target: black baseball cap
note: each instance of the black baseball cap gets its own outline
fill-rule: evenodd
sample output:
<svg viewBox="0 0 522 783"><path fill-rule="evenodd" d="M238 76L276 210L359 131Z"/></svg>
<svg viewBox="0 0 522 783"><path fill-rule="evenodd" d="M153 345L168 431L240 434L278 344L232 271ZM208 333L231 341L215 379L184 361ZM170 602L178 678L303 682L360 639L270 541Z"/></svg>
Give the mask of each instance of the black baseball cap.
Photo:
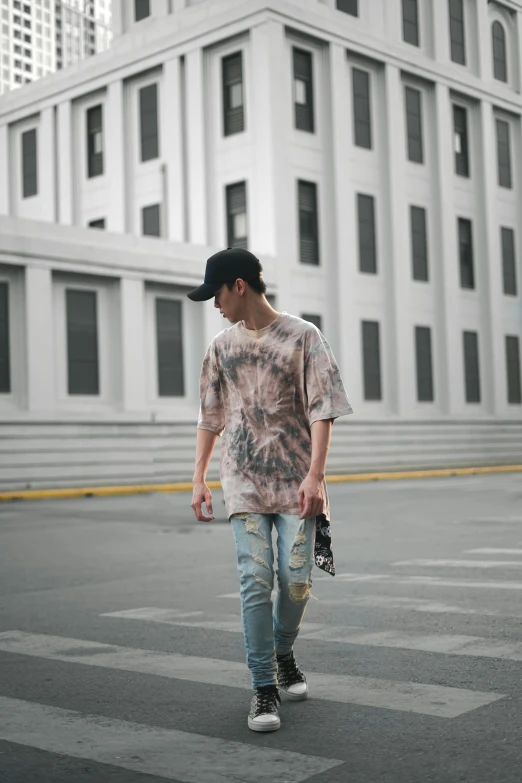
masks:
<svg viewBox="0 0 522 783"><path fill-rule="evenodd" d="M224 283L233 282L239 278L248 282L259 279L260 273L260 263L256 256L244 248L233 248L229 247L214 254L207 260L204 283L186 295L193 301L206 301L213 297Z"/></svg>

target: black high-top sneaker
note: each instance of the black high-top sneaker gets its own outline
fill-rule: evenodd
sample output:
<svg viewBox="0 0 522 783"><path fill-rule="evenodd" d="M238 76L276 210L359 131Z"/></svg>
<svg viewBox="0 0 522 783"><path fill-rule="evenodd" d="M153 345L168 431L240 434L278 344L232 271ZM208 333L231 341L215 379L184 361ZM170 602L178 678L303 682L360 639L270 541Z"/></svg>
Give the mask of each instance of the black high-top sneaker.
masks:
<svg viewBox="0 0 522 783"><path fill-rule="evenodd" d="M278 715L278 704L282 704L276 684L268 686L264 686L254 689L254 693L248 718L248 725L251 730L264 732L278 730L280 727L280 719Z"/></svg>
<svg viewBox="0 0 522 783"><path fill-rule="evenodd" d="M278 676L278 685L280 690L289 698L294 701L307 699L308 694L308 688L305 676L296 663L293 652L283 655L277 655Z"/></svg>

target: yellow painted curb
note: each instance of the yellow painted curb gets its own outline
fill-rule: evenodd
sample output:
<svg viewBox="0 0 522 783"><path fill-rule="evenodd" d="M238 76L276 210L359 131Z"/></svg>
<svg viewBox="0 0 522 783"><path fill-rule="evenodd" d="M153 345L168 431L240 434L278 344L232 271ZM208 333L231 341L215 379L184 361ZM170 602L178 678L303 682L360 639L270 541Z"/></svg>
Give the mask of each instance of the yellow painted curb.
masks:
<svg viewBox="0 0 522 783"><path fill-rule="evenodd" d="M0 492L0 501L75 498L89 496L111 496L139 494L158 492L192 492L192 483L182 483L94 487L6 491ZM430 470L387 472L360 474L331 475L326 478L328 484L342 483L427 478L499 473L522 472L522 465L435 469ZM220 489L222 484L218 481L212 481L207 483L210 489Z"/></svg>

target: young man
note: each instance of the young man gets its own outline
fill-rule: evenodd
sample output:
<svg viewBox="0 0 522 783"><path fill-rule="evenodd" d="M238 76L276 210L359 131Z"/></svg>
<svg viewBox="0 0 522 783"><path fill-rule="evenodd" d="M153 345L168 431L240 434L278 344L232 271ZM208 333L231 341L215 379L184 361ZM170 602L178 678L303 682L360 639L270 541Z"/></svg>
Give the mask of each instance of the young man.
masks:
<svg viewBox="0 0 522 783"><path fill-rule="evenodd" d="M249 729L270 732L279 728L280 689L292 700L306 699L308 692L306 678L295 662L293 648L310 594L312 563L333 575L335 571L330 546L329 507L324 475L333 419L352 412L335 360L326 339L314 325L284 312L278 313L268 304L260 261L246 250L228 248L208 258L204 284L187 295L196 302L215 298L214 305L233 325L215 336L203 361L200 386L201 405L198 426L192 506L197 520L207 522L214 519L211 494L205 479L216 438L224 433L220 472L225 501L235 538L240 576L240 600L247 660L254 690L248 721ZM277 530L278 590L273 607L271 596L274 582L272 528Z"/></svg>

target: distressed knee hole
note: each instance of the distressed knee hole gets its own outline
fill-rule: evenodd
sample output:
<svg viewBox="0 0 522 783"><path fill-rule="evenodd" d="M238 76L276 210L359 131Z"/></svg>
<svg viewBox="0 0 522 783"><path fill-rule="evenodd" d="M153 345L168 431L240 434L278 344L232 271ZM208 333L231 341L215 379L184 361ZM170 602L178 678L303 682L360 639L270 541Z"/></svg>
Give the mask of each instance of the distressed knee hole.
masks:
<svg viewBox="0 0 522 783"><path fill-rule="evenodd" d="M252 555L252 559L259 564L263 566L267 569L270 570L270 566L261 558L255 555Z"/></svg>
<svg viewBox="0 0 522 783"><path fill-rule="evenodd" d="M306 583L299 583L297 584L290 584L289 589L290 599L298 604L307 600L310 594L310 586Z"/></svg>
<svg viewBox="0 0 522 783"><path fill-rule="evenodd" d="M295 545L298 545L306 543L306 537L305 533L301 532L298 532L295 539Z"/></svg>
<svg viewBox="0 0 522 783"><path fill-rule="evenodd" d="M272 587L263 579L256 574L254 574L254 579L260 584L271 592L272 591Z"/></svg>
<svg viewBox="0 0 522 783"><path fill-rule="evenodd" d="M290 569L294 569L295 570L303 568L306 565L307 561L305 554L295 551L291 553L289 564Z"/></svg>

